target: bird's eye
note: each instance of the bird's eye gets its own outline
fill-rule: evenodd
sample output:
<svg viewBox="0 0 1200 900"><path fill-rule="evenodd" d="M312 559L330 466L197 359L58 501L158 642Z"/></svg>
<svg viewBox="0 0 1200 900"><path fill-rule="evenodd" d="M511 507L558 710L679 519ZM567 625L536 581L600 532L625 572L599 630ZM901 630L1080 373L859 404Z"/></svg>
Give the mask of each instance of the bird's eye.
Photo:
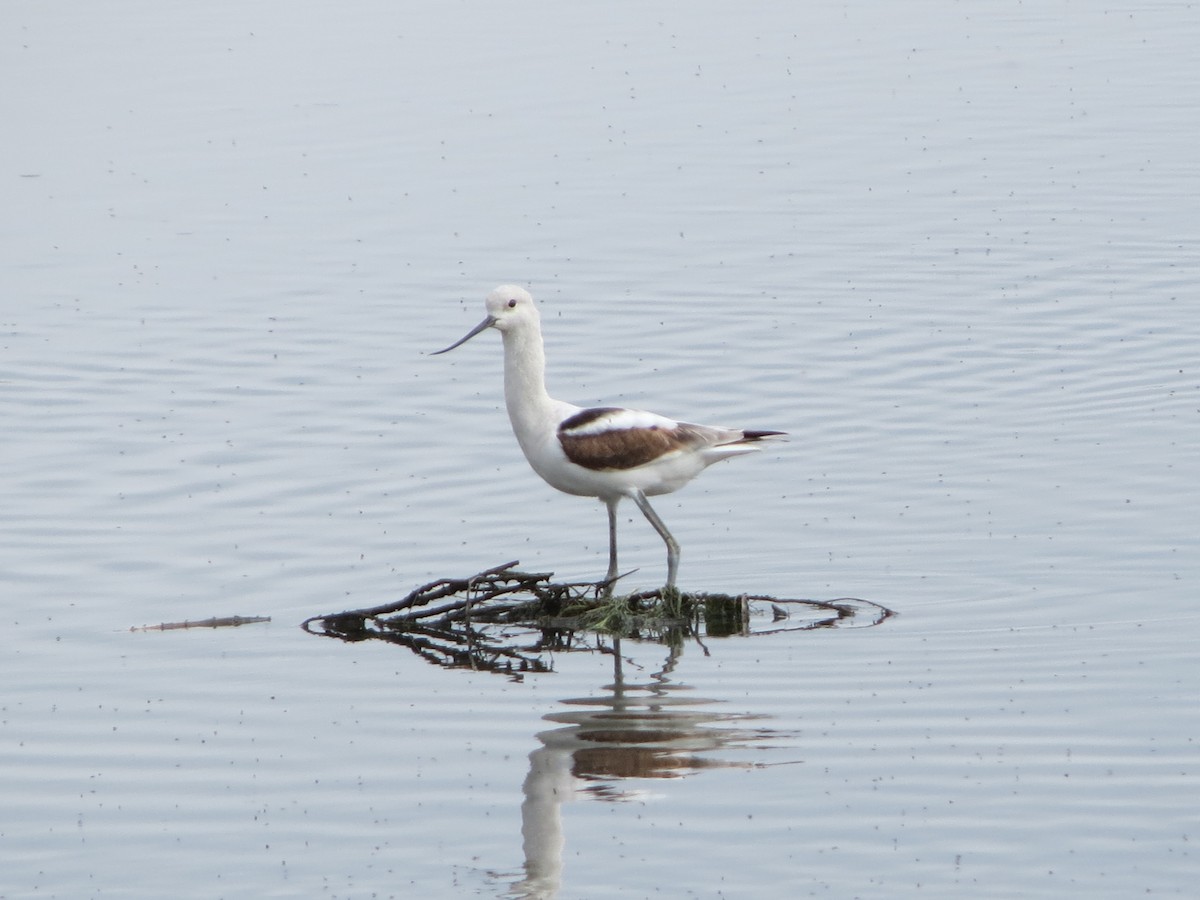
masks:
<svg viewBox="0 0 1200 900"><path fill-rule="evenodd" d="M509 300L507 306L510 308L515 308L518 302L517 299L514 298Z"/></svg>

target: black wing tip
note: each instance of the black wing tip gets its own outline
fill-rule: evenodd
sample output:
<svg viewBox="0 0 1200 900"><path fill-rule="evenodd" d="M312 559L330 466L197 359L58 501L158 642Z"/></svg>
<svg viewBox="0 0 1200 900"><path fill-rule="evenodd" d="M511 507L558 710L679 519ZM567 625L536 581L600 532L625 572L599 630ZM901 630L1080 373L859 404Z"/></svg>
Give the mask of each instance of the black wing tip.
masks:
<svg viewBox="0 0 1200 900"><path fill-rule="evenodd" d="M583 409L560 422L557 430L561 433L569 432L574 429L581 428L601 418L620 411L618 407L597 407Z"/></svg>
<svg viewBox="0 0 1200 900"><path fill-rule="evenodd" d="M744 430L742 441L749 442L755 442L775 437L782 437L787 436L787 432L766 430Z"/></svg>

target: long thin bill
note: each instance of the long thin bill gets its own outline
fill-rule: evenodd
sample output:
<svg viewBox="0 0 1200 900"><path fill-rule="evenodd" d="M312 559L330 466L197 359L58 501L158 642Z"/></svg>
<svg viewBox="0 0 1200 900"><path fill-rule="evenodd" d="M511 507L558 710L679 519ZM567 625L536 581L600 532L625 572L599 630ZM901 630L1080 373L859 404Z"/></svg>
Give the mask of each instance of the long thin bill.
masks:
<svg viewBox="0 0 1200 900"><path fill-rule="evenodd" d="M458 347L494 324L496 320L494 316L488 316L461 339L449 346L441 350L433 352L429 355L437 355L445 353Z"/></svg>

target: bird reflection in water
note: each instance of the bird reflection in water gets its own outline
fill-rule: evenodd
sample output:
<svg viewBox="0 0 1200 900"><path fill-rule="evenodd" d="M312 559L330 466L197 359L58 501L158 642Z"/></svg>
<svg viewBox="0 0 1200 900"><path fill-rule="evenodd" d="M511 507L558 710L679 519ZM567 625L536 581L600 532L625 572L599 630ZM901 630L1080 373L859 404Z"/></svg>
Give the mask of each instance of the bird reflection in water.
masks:
<svg viewBox="0 0 1200 900"><path fill-rule="evenodd" d="M561 885L565 838L562 822L562 803L581 797L614 801L630 799L644 794L644 787L624 783L626 779L672 779L713 768L753 768L761 764L720 758L717 751L736 751L781 735L777 730L753 726L756 716L715 711L713 701L694 696L686 686L672 683L669 677L679 658L680 648L672 648L662 668L643 682L626 681L619 638L613 643L613 682L594 696L561 701L568 709L545 715L545 719L561 726L536 735L542 746L530 753L530 769L523 786L522 829L526 875L513 886L512 896L531 899L555 897Z"/></svg>

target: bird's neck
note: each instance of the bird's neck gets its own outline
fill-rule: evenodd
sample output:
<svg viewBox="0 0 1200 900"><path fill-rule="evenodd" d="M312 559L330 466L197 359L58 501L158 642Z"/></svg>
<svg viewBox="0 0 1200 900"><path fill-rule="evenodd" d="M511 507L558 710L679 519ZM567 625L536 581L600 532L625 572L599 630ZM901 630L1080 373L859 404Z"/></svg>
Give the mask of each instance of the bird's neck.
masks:
<svg viewBox="0 0 1200 900"><path fill-rule="evenodd" d="M545 385L545 357L542 335L533 329L526 331L505 332L503 336L505 357L504 373L506 406L515 433L524 448L526 441L539 432L539 425L543 427L553 419L553 404Z"/></svg>

